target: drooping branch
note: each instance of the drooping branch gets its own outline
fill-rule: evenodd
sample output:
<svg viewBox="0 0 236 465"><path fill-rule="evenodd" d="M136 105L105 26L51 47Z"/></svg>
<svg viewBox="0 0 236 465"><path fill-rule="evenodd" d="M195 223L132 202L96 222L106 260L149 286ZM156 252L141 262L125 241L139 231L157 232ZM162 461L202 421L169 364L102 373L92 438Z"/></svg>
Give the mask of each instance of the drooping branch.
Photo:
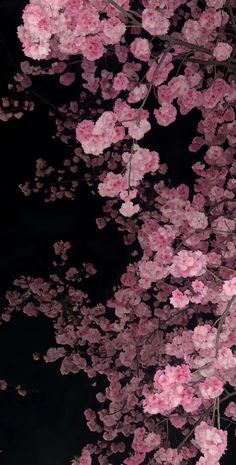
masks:
<svg viewBox="0 0 236 465"><path fill-rule="evenodd" d="M177 45L181 46L192 51L193 53L196 52L203 53L212 57L212 60L207 61L201 60L196 59L198 58L190 58L191 61L201 64L219 66L225 67L228 69L232 69L232 71L236 71L236 59L232 58L226 61L219 61L215 60L210 49L200 46L196 44L185 41L184 40L175 38L169 35L156 35L155 37L161 41L169 44L170 49ZM134 13L127 11L119 5L113 0L107 0L107 2L117 9L121 13L129 18L134 22L136 26L142 27L142 23L134 15ZM233 18L236 29L236 25L231 5L230 5Z"/></svg>
<svg viewBox="0 0 236 465"><path fill-rule="evenodd" d="M217 329L216 346L216 357L218 357L219 347L219 341L222 328L223 324L224 324L225 320L231 309L232 305L234 302L236 298L236 297L234 294L229 301L224 311L219 320L219 324Z"/></svg>
<svg viewBox="0 0 236 465"><path fill-rule="evenodd" d="M231 2L231 0L227 0L226 3L227 9L231 20L232 26L234 30L235 34L236 32L236 22L232 7Z"/></svg>

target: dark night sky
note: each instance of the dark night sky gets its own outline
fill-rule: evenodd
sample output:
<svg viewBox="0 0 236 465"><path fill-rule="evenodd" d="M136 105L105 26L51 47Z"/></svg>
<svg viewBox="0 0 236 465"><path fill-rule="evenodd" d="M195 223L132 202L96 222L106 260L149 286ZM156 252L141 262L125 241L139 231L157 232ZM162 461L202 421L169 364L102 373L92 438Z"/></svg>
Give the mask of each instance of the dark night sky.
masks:
<svg viewBox="0 0 236 465"><path fill-rule="evenodd" d="M115 236L111 229L104 234L97 234L94 221L101 207L83 184L76 200L51 204L46 204L36 197L24 198L17 185L33 176L36 159L42 155L45 159L52 152L63 159L63 145L52 140L53 126L47 115L49 109L38 101L37 110L33 114L27 115L20 121L0 122L1 158L0 187L0 213L1 217L0 238L0 287L2 293L15 277L23 273L45 273L50 263L52 244L57 240L63 239L71 241L74 247L74 256L77 261L89 260L95 262L101 271L93 290L96 294L99 288L104 288L103 299L112 287L112 282L119 276L119 270L124 268L122 254L124 250L121 238ZM84 408L94 406L94 391L86 377L82 375L61 376L59 372L59 364L47 364L33 361L32 352L44 352L55 343L50 322L45 318L30 319L17 313L11 322L0 329L0 378L7 378L11 384L22 384L30 389L31 393L24 398L17 395L13 389L0 394L0 449L4 450L0 457L2 465L68 465L74 454L80 453L81 449L92 436L86 428L83 412ZM6 47L17 64L22 57L15 30L20 21L20 13L25 2L9 2L0 4L0 31L5 43L0 43L1 63L0 61L1 78L13 73ZM0 80L1 97L5 95L6 81ZM51 88L44 88L46 94L51 98Z"/></svg>
<svg viewBox="0 0 236 465"><path fill-rule="evenodd" d="M2 293L15 277L23 273L45 273L50 262L52 245L57 240L63 239L71 241L74 248L74 258L80 262L87 260L94 262L99 272L92 290L102 301L111 293L112 285L116 283L128 260L127 252L115 228L111 226L104 232L96 231L95 218L101 214L101 201L91 195L86 186L82 184L75 201L61 201L51 204L45 204L40 198L34 197L25 198L18 188L18 184L33 177L35 161L40 156L47 159L52 152L63 159L64 146L52 139L53 131L53 124L47 115L48 109L44 104L38 102L36 111L24 117L19 121L0 122L1 169L0 174L0 215L1 219L0 236L0 288ZM0 395L0 448L4 451L0 456L2 465L67 465L71 459L92 437L86 429L82 413L84 408L94 405L95 397L92 386L85 376L80 375L60 376L57 364L47 364L32 361L32 352L44 352L54 343L52 328L49 321L43 318L33 319L17 314L10 323L0 328L0 378L7 378L11 383L29 386L32 391L27 397L21 398L12 390ZM196 159L196 154L187 154L187 148L194 134L198 115L192 114L188 117L180 118L179 122L170 129L164 129L155 134L156 129L146 138L150 148L159 150L163 161L169 162L170 167L170 178L175 185L184 182L192 184L191 169L191 161ZM0 84L1 92L0 97L5 96L6 82L3 77L13 72L7 49L17 65L22 57L20 47L16 35L16 28L20 21L20 15L25 2L21 0L1 1L0 6L0 31L5 43L0 38ZM45 97L57 101L57 95L52 95L52 87L44 81L42 87Z"/></svg>

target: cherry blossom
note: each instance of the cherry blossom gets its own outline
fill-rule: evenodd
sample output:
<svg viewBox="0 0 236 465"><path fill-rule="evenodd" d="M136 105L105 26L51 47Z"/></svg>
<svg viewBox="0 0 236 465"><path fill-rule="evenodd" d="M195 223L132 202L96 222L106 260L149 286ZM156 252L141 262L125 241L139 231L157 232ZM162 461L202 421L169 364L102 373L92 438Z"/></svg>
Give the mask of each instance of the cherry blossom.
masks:
<svg viewBox="0 0 236 465"><path fill-rule="evenodd" d="M213 52L214 57L219 61L223 61L228 59L229 58L231 54L233 49L232 49L231 45L227 43L219 42L214 49Z"/></svg>
<svg viewBox="0 0 236 465"><path fill-rule="evenodd" d="M82 91L71 102L51 107L49 113L55 122L55 136L70 153L59 168L49 165L42 157L37 160L34 183L27 181L19 186L25 195L42 192L46 201L73 199L80 184L79 171L85 173L83 179L94 194L102 198L102 210L96 220L97 228L103 230L109 222L115 225L130 253L127 266L106 302L93 304L81 285L82 281L97 272L91 263L68 265L71 243L59 241L54 245L55 257L48 277L20 276L6 293L1 323L7 323L16 309L29 317L36 317L41 314L50 319L55 335L55 347L48 348L45 354L35 354L34 358L50 363L60 360L61 375L84 371L93 384L101 375L106 381L106 387L96 391L98 410L86 409L85 416L88 427L101 438L94 444L88 444L72 463L76 465L91 465L94 454L101 465L108 465L116 460L115 454L122 453L122 464L131 465L150 463L182 465L193 459L196 465L218 465L227 448L227 434L225 422L235 421L236 312L235 239L236 211L235 207L236 171L235 155L236 139L235 105L236 101L234 32L235 2L220 0L195 1L143 0L134 3L128 0L31 0L24 9L18 32L25 56L37 61L24 61L8 88L9 94L1 99L0 117L2 121L22 118L27 111L33 111L35 103L27 98L36 76L42 80L54 75L63 86L73 86L79 76L82 81ZM189 149L194 179L194 186L181 185L174 187L166 182L169 175L162 150L158 148L160 131L176 127L194 109L199 117ZM26 395L26 389L17 385L19 395ZM151 148L147 145L150 134L155 145ZM176 445L176 428L181 441ZM57 185L51 186L51 179L57 180ZM8 386L1 380L2 390ZM220 418L224 409L224 423Z"/></svg>

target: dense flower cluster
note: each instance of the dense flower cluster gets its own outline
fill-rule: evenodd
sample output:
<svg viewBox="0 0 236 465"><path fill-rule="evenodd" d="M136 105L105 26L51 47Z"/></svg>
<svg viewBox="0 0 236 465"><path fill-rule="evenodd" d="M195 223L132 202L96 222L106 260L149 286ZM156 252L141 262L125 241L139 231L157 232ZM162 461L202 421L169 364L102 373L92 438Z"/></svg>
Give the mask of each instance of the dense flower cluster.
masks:
<svg viewBox="0 0 236 465"><path fill-rule="evenodd" d="M236 421L235 393L236 381L236 283L235 270L236 248L236 205L235 201L236 181L236 128L235 1L211 0L204 2L180 0L52 0L31 0L23 11L23 24L17 29L25 55L36 60L48 59L50 64L33 65L26 61L21 64L22 73L15 76L14 85L18 93L31 88L33 76L57 75L62 86L75 85L77 74L82 78L84 90L77 101L51 109L50 115L55 117L56 135L71 151L58 171L40 158L37 162L34 189L27 183L20 187L25 194L42 191L47 179L56 178L60 187L49 187L47 200L73 197L79 182L77 174L81 162L86 172L84 180L104 198L103 214L96 221L101 230L112 218L130 250L130 262L110 298L104 303L92 304L88 295L81 290L81 279L95 273L92 264L71 267L67 265L70 243L59 241L54 248L56 259L48 279L22 276L14 282L14 289L6 292L6 307L1 316L1 322L8 322L14 309L21 310L30 317L42 314L51 319L55 334L55 345L44 354L34 354L35 361L42 357L47 363L61 360L61 374L77 373L82 369L95 383L97 375L105 377L108 385L95 395L100 406L96 412L89 408L84 412L89 429L100 435L101 440L84 448L81 456L73 461L73 465L91 465L94 454L101 465L109 465L117 460L126 465L141 465L148 463L186 465L194 460L196 465L218 465L227 448L227 429L231 421ZM158 147L159 132L194 110L198 110L197 134L190 143L189 152L201 152L193 167L195 179L192 191L184 184L172 188L164 182L168 169L162 161L162 152L146 148L151 130ZM12 117L20 118L26 110L33 110L33 104L26 99L20 108L19 100L3 98L0 119L6 121ZM75 177L68 189L63 185L67 171ZM176 429L181 443L176 446ZM18 385L18 391L24 395L24 390ZM1 380L1 390L7 387Z"/></svg>
<svg viewBox="0 0 236 465"><path fill-rule="evenodd" d="M206 422L202 421L195 429L195 440L197 444L201 451L204 455L205 462L211 464L217 464L221 457L225 452L227 444L227 431L219 430L211 426L209 426ZM198 465L200 465L204 462L201 458L198 462Z"/></svg>

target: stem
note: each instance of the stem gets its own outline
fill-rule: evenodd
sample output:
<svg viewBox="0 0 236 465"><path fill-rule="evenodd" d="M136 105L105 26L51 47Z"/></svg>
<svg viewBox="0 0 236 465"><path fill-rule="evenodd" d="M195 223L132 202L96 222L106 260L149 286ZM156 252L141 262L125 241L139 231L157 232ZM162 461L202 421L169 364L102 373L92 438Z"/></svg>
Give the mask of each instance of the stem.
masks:
<svg viewBox="0 0 236 465"><path fill-rule="evenodd" d="M166 419L166 448L168 446L169 436L169 421L170 420Z"/></svg>
<svg viewBox="0 0 236 465"><path fill-rule="evenodd" d="M222 399L220 400L220 404L228 400L236 395L236 390L228 394Z"/></svg>
<svg viewBox="0 0 236 465"><path fill-rule="evenodd" d="M164 322L162 323L166 323L168 322L174 318L178 317L179 315L188 311L189 309L190 308L185 308L178 311L178 312L170 317L166 320L160 320Z"/></svg>
<svg viewBox="0 0 236 465"><path fill-rule="evenodd" d="M232 26L234 30L235 34L236 32L236 23L232 7L231 2L231 0L227 0L226 2L226 6L228 10L229 15L231 20Z"/></svg>
<svg viewBox="0 0 236 465"><path fill-rule="evenodd" d="M213 407L214 409L214 404L213 404L203 413L195 423L192 429L191 430L181 442L178 447L178 449L182 448L183 446L192 435L193 434L196 427L212 409ZM223 403L236 395L236 391L234 391L226 396L222 399L220 400L219 398L219 406Z"/></svg>
<svg viewBox="0 0 236 465"><path fill-rule="evenodd" d="M168 46L161 56L160 60L157 64L156 68L154 72L152 80L150 84L146 95L143 101L141 106L139 108L137 120L140 120L140 115L143 108L150 94L155 81L155 79L160 68L163 62L171 47L169 46Z"/></svg>
<svg viewBox="0 0 236 465"><path fill-rule="evenodd" d="M128 194L130 193L130 189L131 187L130 183L131 179L131 174L132 164L132 160L134 153L134 145L138 142L135 140L133 140L132 148L131 149L131 153L129 161L129 165L128 180Z"/></svg>
<svg viewBox="0 0 236 465"><path fill-rule="evenodd" d="M134 23L140 27L142 27L142 23L135 18L133 14L127 11L119 5L113 0L107 0L107 2L118 10L124 15L130 18L134 21Z"/></svg>
<svg viewBox="0 0 236 465"><path fill-rule="evenodd" d="M236 71L236 65L230 61L224 61L220 62L215 60L199 60L195 58L189 58L189 61L195 63L201 64L205 66L221 66L229 68L227 69L232 69L232 71Z"/></svg>
<svg viewBox="0 0 236 465"><path fill-rule="evenodd" d="M236 298L235 294L234 296L232 296L227 305L223 313L220 318L219 323L217 330L216 345L216 355L214 356L218 357L219 347L219 341L221 330L227 316L230 311L232 305Z"/></svg>
<svg viewBox="0 0 236 465"><path fill-rule="evenodd" d="M216 402L217 408L217 425L218 429L221 429L220 418L220 406L219 397L218 397Z"/></svg>
<svg viewBox="0 0 236 465"><path fill-rule="evenodd" d="M193 434L196 427L204 418L211 410L212 408L212 406L211 406L203 413L195 423L193 427L190 431L181 442L178 447L179 451L187 441L192 435Z"/></svg>
<svg viewBox="0 0 236 465"><path fill-rule="evenodd" d="M207 267L207 271L218 281L224 282L223 281L223 279L222 279L215 274L212 270Z"/></svg>
<svg viewBox="0 0 236 465"><path fill-rule="evenodd" d="M219 265L220 268L224 268L234 273L236 272L236 270L233 269L227 266L223 265Z"/></svg>
<svg viewBox="0 0 236 465"><path fill-rule="evenodd" d="M62 118L62 114L61 113L55 105L37 92L31 89L27 89L26 92L27 93L33 95L39 99L44 103L48 105L48 106L52 108L55 113L60 115Z"/></svg>
<svg viewBox="0 0 236 465"><path fill-rule="evenodd" d="M213 427L215 423L215 419L216 407L216 399L214 400L213 409L212 419Z"/></svg>
<svg viewBox="0 0 236 465"><path fill-rule="evenodd" d="M209 49L185 41L181 39L176 39L171 36L165 35L156 35L155 37L161 41L169 43L171 49L175 45L179 45L192 51L197 52L204 53L212 57L212 51ZM131 18L134 23L142 29L142 24L134 15L134 13L127 11L115 2L115 0L108 0L106 1L122 13L129 18ZM235 60L233 57L231 60L224 62L214 61L214 66L226 66L227 68L231 67L235 70L234 66ZM232 11L231 21L233 21L233 26L235 23L234 16ZM230 3L227 7L232 9ZM200 61L196 59L196 63ZM229 2L231 0L228 0L228 4ZM206 65L208 62L206 60ZM208 63L212 64L212 62ZM236 24L235 29L236 31ZM141 20L141 16L140 17Z"/></svg>
<svg viewBox="0 0 236 465"><path fill-rule="evenodd" d="M226 421L232 424L236 425L236 422L232 420L228 419L230 418L220 416L220 419L224 421Z"/></svg>

